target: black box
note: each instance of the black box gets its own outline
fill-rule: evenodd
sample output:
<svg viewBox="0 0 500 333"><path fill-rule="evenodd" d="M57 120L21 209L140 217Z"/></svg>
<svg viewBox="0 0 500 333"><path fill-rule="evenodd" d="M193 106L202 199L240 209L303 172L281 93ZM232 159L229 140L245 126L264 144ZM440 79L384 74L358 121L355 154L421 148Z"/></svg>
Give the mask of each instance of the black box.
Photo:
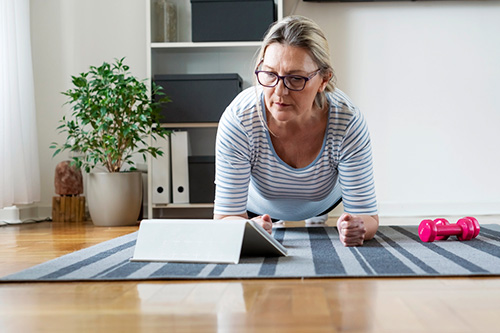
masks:
<svg viewBox="0 0 500 333"><path fill-rule="evenodd" d="M189 170L189 195L190 203L213 203L215 196L215 156L188 156Z"/></svg>
<svg viewBox="0 0 500 333"><path fill-rule="evenodd" d="M233 41L260 41L269 27L276 19L274 0L191 0L192 18L192 42Z"/></svg>
<svg viewBox="0 0 500 333"><path fill-rule="evenodd" d="M172 101L161 106L161 113L162 117L161 122L166 123L218 122L224 110L242 89L242 78L237 74L182 74L180 75L156 75L153 80L157 85L163 87L163 91Z"/></svg>

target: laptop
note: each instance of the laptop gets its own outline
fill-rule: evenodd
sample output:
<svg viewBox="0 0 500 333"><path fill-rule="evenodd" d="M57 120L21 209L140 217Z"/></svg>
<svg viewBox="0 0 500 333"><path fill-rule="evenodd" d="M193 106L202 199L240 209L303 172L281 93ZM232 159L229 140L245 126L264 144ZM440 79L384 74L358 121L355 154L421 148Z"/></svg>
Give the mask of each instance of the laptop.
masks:
<svg viewBox="0 0 500 333"><path fill-rule="evenodd" d="M258 224L251 220L216 220L198 219L194 220L176 219L154 219L141 221L137 241L131 261L140 261L216 263L238 263L241 257L256 257L287 256L287 249Z"/></svg>

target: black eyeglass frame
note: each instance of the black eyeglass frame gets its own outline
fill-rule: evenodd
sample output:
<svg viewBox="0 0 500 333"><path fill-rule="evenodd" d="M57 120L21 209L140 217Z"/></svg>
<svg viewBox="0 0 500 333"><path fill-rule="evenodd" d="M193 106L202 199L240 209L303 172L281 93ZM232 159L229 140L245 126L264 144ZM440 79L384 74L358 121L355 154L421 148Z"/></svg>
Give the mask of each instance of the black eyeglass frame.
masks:
<svg viewBox="0 0 500 333"><path fill-rule="evenodd" d="M288 90L295 91L300 91L304 90L307 83L310 80L316 75L320 72L321 68L319 68L308 76L294 75L295 74L281 76L274 72L270 71L264 71L256 69L255 72L254 72L260 85L264 86L265 87L274 87L278 85L280 79L283 81L284 85ZM286 80L288 77L300 78L304 80L304 84L302 88L300 89L291 88L287 85ZM269 74L274 75L277 79L275 83L271 85L266 85L261 83L259 79L259 73L265 73ZM260 68L260 63L259 66Z"/></svg>

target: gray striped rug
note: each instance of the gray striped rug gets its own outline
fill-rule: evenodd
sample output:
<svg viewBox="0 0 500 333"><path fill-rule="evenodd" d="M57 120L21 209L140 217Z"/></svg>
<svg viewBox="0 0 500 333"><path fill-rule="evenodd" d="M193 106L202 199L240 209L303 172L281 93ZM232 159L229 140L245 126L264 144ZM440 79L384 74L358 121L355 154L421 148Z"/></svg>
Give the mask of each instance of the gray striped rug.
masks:
<svg viewBox="0 0 500 333"><path fill-rule="evenodd" d="M15 281L71 281L177 279L289 278L342 277L481 276L500 275L500 225L482 225L480 234L475 240L460 242L453 236L448 240L425 244L418 239L417 226L381 226L375 238L361 247L343 247L339 241L337 229L333 227L291 228L278 228L273 231L274 237L288 249L289 253L288 257L250 258L242 258L239 264L202 264L129 262L134 249L137 233L126 235L61 257L8 276L0 278L0 282Z"/></svg>

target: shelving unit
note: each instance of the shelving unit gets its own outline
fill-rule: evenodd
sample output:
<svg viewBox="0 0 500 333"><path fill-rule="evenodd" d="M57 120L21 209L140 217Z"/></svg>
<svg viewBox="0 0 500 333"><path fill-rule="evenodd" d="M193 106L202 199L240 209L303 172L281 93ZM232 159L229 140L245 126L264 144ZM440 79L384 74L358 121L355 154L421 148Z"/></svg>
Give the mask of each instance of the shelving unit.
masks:
<svg viewBox="0 0 500 333"><path fill-rule="evenodd" d="M166 123L162 124L162 127L167 128L179 129L186 128L216 128L218 125L218 123L206 122L202 122L198 123L174 123L176 124L170 123Z"/></svg>
<svg viewBox="0 0 500 333"><path fill-rule="evenodd" d="M191 3L187 0L170 0L177 6L177 21L178 41L165 43L151 42L151 0L144 0L146 7L147 60L147 74L150 79L159 74L193 74L238 73L243 80L243 90L253 84L253 69L255 55L261 45L261 41L223 42L191 42ZM188 130L190 137L192 134L195 146L192 150L194 155L202 152L207 155L214 155L217 123L168 123L161 126L172 129ZM152 205L152 160L148 158L148 218L154 218L167 209L192 209L209 210L213 209L213 204L170 204ZM283 0L274 0L278 20L283 17ZM196 148L196 140L204 142Z"/></svg>
<svg viewBox="0 0 500 333"><path fill-rule="evenodd" d="M169 42L165 43L151 43L151 49L159 49L163 48L172 49L206 49L229 48L257 48L260 46L260 42L200 42L196 43L190 42Z"/></svg>

